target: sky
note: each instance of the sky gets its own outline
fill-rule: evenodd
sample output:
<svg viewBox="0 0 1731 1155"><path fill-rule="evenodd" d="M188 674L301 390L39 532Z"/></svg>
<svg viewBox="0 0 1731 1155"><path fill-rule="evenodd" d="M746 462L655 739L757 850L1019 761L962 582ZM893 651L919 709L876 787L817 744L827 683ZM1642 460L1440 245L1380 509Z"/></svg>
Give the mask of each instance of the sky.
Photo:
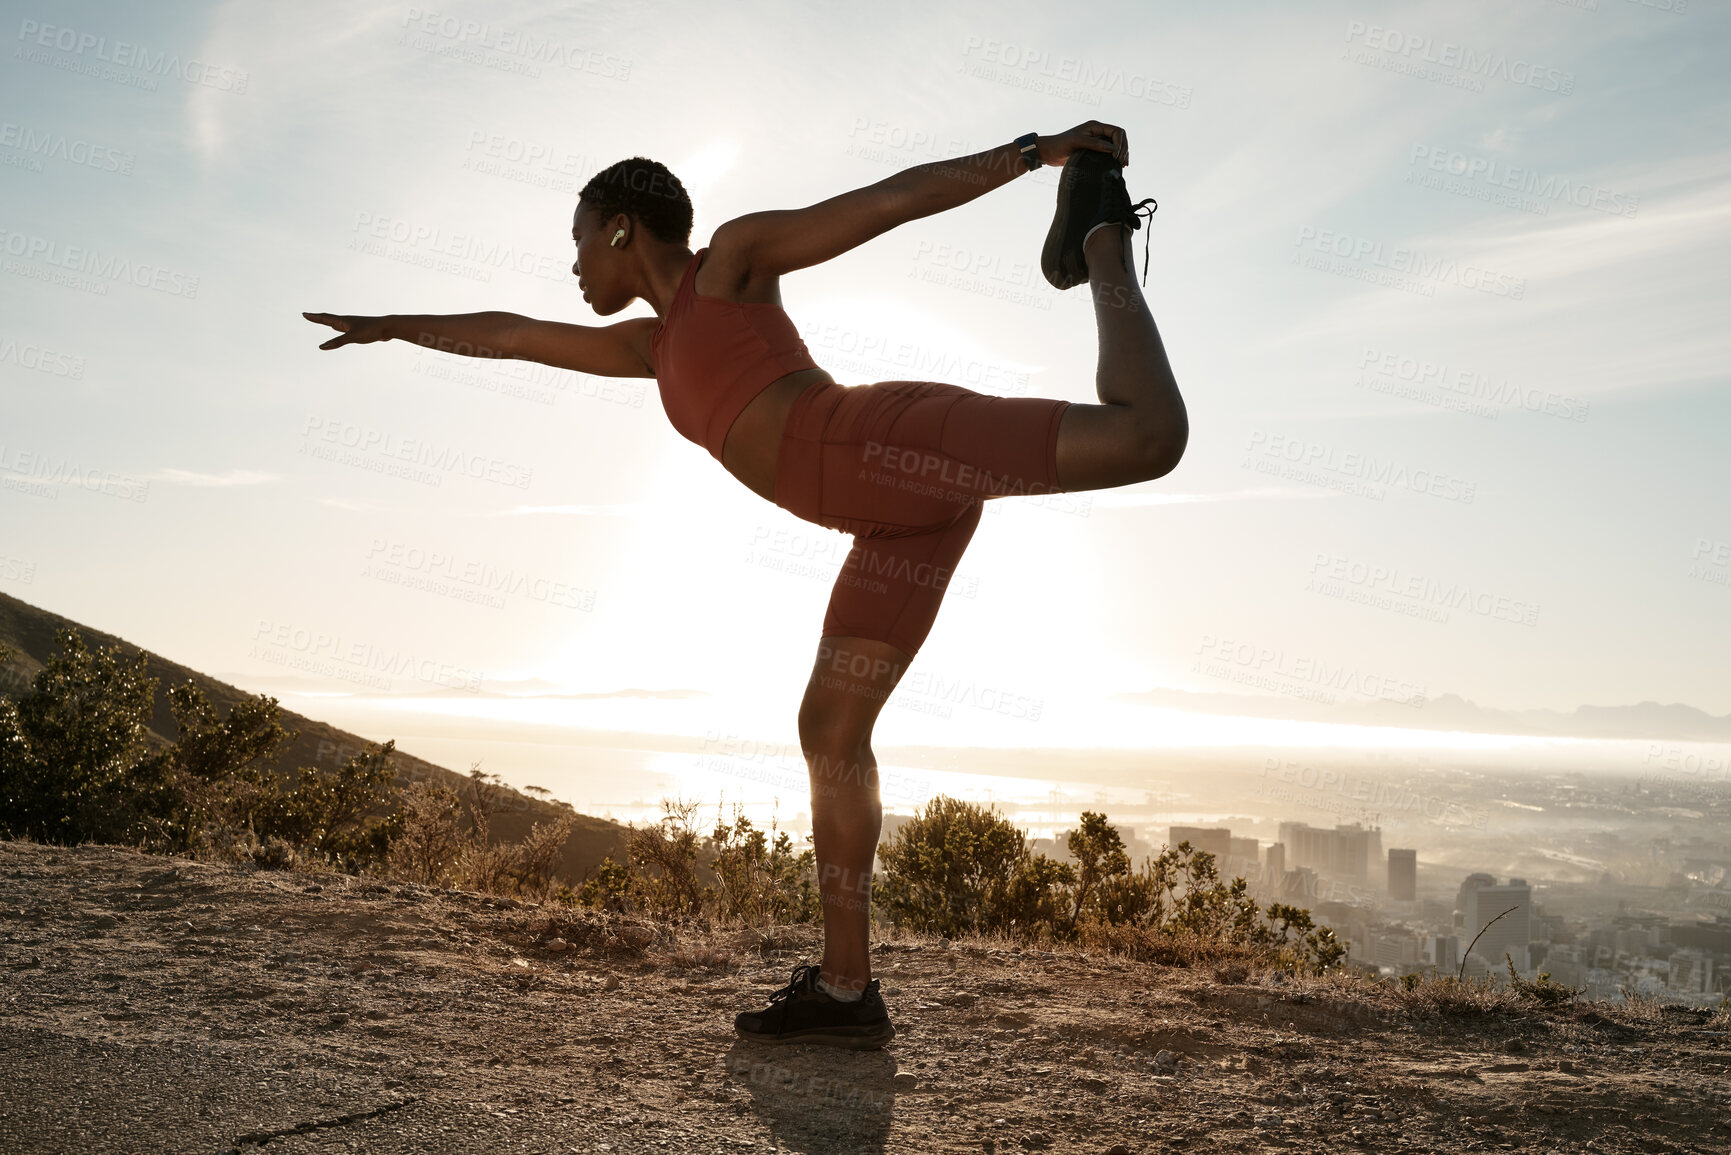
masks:
<svg viewBox="0 0 1731 1155"><path fill-rule="evenodd" d="M737 732L791 739L831 583L850 541L762 501L667 423L653 382L477 362L396 343L319 350L331 333L299 316L499 310L609 324L654 311L644 301L606 322L582 302L572 276L571 211L581 185L633 154L665 162L695 203L693 249L744 212L799 208L894 174L1095 119L1124 128L1131 194L1159 211L1133 239L1146 293L1191 416L1183 462L1158 481L1110 491L992 502L879 742L1087 747L1229 741L1168 713L1125 714L1113 695L1172 689L1293 699L1422 701L1455 693L1489 708L1679 702L1731 713L1731 11L1684 1L1054 5L5 3L0 28L0 589L309 712L377 730L408 714L691 735ZM1037 258L1054 210L1056 168L782 280L782 299L818 363L844 384L910 378L1092 402L1096 332L1085 292L1058 293Z"/></svg>

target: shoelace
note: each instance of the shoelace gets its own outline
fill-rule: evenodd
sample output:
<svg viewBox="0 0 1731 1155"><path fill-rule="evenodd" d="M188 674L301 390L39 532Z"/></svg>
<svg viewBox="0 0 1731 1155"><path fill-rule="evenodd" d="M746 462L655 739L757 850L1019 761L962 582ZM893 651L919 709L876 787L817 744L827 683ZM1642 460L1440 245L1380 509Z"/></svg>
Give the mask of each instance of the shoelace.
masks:
<svg viewBox="0 0 1731 1155"><path fill-rule="evenodd" d="M772 1006L792 998L803 991L814 987L821 972L821 965L802 964L794 968L790 984L770 994L769 1001ZM777 1025L777 1033L779 1037L787 1017L783 1015Z"/></svg>
<svg viewBox="0 0 1731 1155"><path fill-rule="evenodd" d="M1129 211L1132 215L1132 228L1141 228L1142 206L1150 206L1146 212L1146 219L1151 222L1152 217L1157 210L1157 201L1153 198L1147 198L1131 206ZM1145 234L1145 248L1144 271L1142 284L1145 288L1149 257L1149 248L1151 241L1151 231Z"/></svg>

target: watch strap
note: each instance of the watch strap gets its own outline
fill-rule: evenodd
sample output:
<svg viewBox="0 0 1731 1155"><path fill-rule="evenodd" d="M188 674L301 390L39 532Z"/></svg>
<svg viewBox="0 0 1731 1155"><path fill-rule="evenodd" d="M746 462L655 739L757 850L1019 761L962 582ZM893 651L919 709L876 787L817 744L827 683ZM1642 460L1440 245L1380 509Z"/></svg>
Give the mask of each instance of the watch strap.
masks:
<svg viewBox="0 0 1731 1155"><path fill-rule="evenodd" d="M1029 132L1015 139L1014 143L1020 150L1027 167L1030 171L1039 169L1042 165L1037 149L1037 133Z"/></svg>

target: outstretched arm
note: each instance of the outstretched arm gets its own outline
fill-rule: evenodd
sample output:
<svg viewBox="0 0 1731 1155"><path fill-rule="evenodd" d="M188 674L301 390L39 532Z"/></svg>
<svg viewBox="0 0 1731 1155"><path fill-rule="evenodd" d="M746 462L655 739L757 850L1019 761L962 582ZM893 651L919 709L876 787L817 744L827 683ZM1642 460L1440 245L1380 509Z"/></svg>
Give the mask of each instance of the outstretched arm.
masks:
<svg viewBox="0 0 1731 1155"><path fill-rule="evenodd" d="M1020 151L1011 143L971 156L913 166L873 184L798 210L774 210L743 215L716 228L710 247L726 245L740 253L754 278L775 276L825 262L901 224L959 206L1027 171ZM1041 163L1062 165L1075 150L1086 148L1110 153L1122 163L1128 162L1127 138L1122 128L1090 120L1060 135L1038 137L1036 143Z"/></svg>
<svg viewBox="0 0 1731 1155"><path fill-rule="evenodd" d="M321 349L335 349L347 344L400 340L463 356L528 360L599 376L616 377L650 377L655 375L637 350L641 330L654 328L655 318L633 318L603 328L545 321L505 312L491 311L470 314L361 316L303 313L305 319L337 329L340 334L320 344Z"/></svg>

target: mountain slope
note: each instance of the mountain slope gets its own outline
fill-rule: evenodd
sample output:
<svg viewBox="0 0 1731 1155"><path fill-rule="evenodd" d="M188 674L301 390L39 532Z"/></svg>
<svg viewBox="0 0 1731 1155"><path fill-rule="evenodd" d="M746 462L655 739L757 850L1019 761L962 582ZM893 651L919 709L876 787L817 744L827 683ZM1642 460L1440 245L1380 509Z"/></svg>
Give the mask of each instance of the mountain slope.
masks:
<svg viewBox="0 0 1731 1155"><path fill-rule="evenodd" d="M141 651L137 645L0 593L0 646L14 651L14 661L0 668L0 693L15 695L28 688L29 681L56 652L55 633L66 626L77 629L92 649L118 646L129 659ZM367 747L367 739L285 709L280 714L281 724L295 735L281 747L274 769L285 772L301 766L334 766ZM147 672L159 680L150 730L155 741L170 742L178 733L166 694L169 688L190 680L223 712L253 695L146 650ZM606 856L623 857L624 825L588 815L576 815L576 826L564 850L558 874L569 882L579 880ZM568 812L566 807L510 790L502 798L506 809L492 820L492 832L498 839L521 840L533 824ZM398 782L428 781L457 788L467 782L466 776L408 754L399 747L395 754Z"/></svg>

